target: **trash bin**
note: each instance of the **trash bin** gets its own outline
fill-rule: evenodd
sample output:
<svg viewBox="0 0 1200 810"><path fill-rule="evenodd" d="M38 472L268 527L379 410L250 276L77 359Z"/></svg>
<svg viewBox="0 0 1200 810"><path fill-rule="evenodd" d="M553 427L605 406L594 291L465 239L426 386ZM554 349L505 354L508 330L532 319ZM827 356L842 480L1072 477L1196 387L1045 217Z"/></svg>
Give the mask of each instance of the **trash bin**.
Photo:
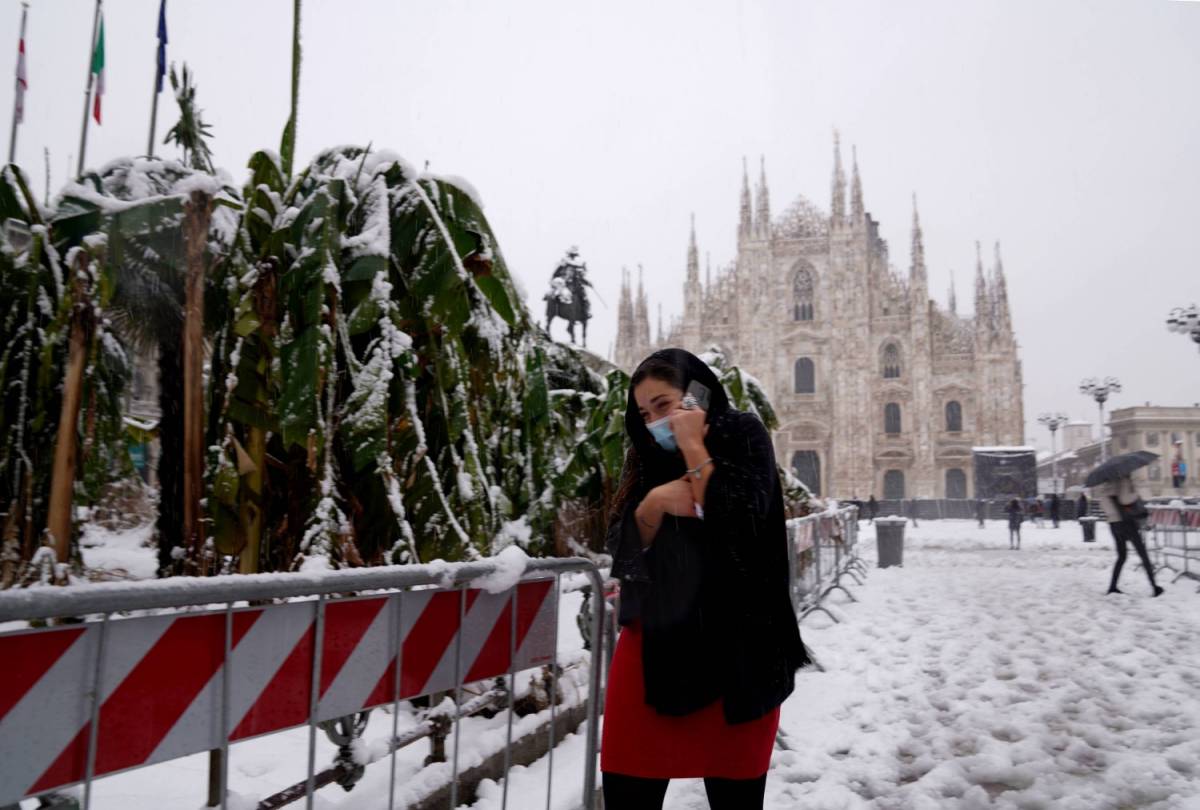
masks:
<svg viewBox="0 0 1200 810"><path fill-rule="evenodd" d="M907 522L905 518L894 516L883 518L875 519L878 567L883 568L894 566L903 566L903 545L905 529Z"/></svg>
<svg viewBox="0 0 1200 810"><path fill-rule="evenodd" d="M1095 525L1100 519L1092 516L1083 516L1078 519L1083 531L1083 542L1095 542Z"/></svg>

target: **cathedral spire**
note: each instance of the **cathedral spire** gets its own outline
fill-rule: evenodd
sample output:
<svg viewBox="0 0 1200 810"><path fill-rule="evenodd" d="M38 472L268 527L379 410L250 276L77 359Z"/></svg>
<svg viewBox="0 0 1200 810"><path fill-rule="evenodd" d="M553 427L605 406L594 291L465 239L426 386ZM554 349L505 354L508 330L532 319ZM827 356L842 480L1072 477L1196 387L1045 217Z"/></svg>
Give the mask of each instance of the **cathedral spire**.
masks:
<svg viewBox="0 0 1200 810"><path fill-rule="evenodd" d="M636 349L635 345L636 341L633 329L633 306L630 289L628 268L622 266L622 277L618 308L618 321L614 362L623 367L630 367L636 360L634 356Z"/></svg>
<svg viewBox="0 0 1200 810"><path fill-rule="evenodd" d="M705 290L707 291L711 289L711 254L706 251L706 263L705 286Z"/></svg>
<svg viewBox="0 0 1200 810"><path fill-rule="evenodd" d="M661 348L665 342L665 336L663 326L662 303L659 301L658 308L658 323L656 345Z"/></svg>
<svg viewBox="0 0 1200 810"><path fill-rule="evenodd" d="M767 179L765 172L765 156L760 156L760 176L756 206L757 211L756 230L758 238L769 239L771 227L769 193Z"/></svg>
<svg viewBox="0 0 1200 810"><path fill-rule="evenodd" d="M1000 243L996 240L994 249L995 253L995 295L996 327L1002 335L1011 335L1011 319L1008 305L1007 286L1000 253Z"/></svg>
<svg viewBox="0 0 1200 810"><path fill-rule="evenodd" d="M751 238L753 213L751 203L751 198L746 159L743 155L743 174L740 201L739 226L738 235L740 241Z"/></svg>
<svg viewBox="0 0 1200 810"><path fill-rule="evenodd" d="M695 226L695 217L693 212L691 215L691 225L688 250L687 253L687 274L686 278L689 285L694 284L699 284L699 273L698 250L696 239Z"/></svg>
<svg viewBox="0 0 1200 810"><path fill-rule="evenodd" d="M990 332L991 324L991 303L987 280L985 278L982 260L980 242L976 241L977 262L976 267L975 290L975 330L978 338L983 338Z"/></svg>
<svg viewBox="0 0 1200 810"><path fill-rule="evenodd" d="M834 166L831 195L831 215L832 223L835 227L843 225L845 221L845 202L846 182L841 160L840 143L840 137L838 131L834 129Z"/></svg>
<svg viewBox="0 0 1200 810"><path fill-rule="evenodd" d="M864 214L864 208L862 188L857 161L856 146L852 146L852 183L851 196L852 216L853 222L858 222L862 221Z"/></svg>
<svg viewBox="0 0 1200 810"><path fill-rule="evenodd" d="M951 314L957 314L957 304L955 286L953 271L951 273L949 296L948 301L948 309Z"/></svg>
<svg viewBox="0 0 1200 810"><path fill-rule="evenodd" d="M914 284L925 286L927 279L924 254L923 237L919 219L916 195L914 191L913 198L913 212L911 258L912 263L910 278Z"/></svg>
<svg viewBox="0 0 1200 810"><path fill-rule="evenodd" d="M635 309L635 332L639 355L648 352L650 340L650 332L647 299L645 294L643 282L643 269L641 264L638 264L638 282L637 299Z"/></svg>

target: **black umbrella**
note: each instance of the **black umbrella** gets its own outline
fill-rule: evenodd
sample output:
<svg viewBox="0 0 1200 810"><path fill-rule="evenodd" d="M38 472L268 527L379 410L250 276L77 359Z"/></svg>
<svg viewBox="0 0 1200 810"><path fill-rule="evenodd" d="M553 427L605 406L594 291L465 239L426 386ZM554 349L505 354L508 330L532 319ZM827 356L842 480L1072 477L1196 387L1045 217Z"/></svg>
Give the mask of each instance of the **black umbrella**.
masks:
<svg viewBox="0 0 1200 810"><path fill-rule="evenodd" d="M1092 487L1128 476L1134 471L1151 463L1159 458L1158 454L1146 451L1137 451L1130 453L1119 455L1109 459L1092 470L1085 480L1085 486Z"/></svg>

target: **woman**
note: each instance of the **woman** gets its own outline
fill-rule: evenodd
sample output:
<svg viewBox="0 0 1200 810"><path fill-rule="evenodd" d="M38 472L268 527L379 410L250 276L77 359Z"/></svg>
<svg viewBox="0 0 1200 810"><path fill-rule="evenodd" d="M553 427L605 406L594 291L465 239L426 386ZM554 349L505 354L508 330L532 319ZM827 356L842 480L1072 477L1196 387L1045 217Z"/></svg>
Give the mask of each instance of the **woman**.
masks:
<svg viewBox="0 0 1200 810"><path fill-rule="evenodd" d="M1155 581L1154 568L1149 558L1139 527L1139 518L1136 513L1139 507L1144 510L1130 476L1123 476L1115 481L1106 483L1093 488L1093 496L1099 503L1104 512L1117 548L1117 556L1107 594L1124 593L1118 589L1119 578L1127 556L1127 544L1132 542L1146 572L1155 598L1165 592Z"/></svg>
<svg viewBox="0 0 1200 810"><path fill-rule="evenodd" d="M611 665L605 710L601 761L606 809L637 810L660 808L670 779L703 777L711 808L760 809L782 701L793 691L795 670L809 662L790 603L782 491L769 435L758 417L733 410L719 381L705 363L682 349L657 351L641 363L632 377L624 424L632 443L610 523L608 541L613 558L613 575L621 580L620 622L623 626Z"/></svg>
<svg viewBox="0 0 1200 810"><path fill-rule="evenodd" d="M1020 530L1024 517L1024 513L1020 501L1014 498L1009 503L1007 507L1010 549L1020 550Z"/></svg>

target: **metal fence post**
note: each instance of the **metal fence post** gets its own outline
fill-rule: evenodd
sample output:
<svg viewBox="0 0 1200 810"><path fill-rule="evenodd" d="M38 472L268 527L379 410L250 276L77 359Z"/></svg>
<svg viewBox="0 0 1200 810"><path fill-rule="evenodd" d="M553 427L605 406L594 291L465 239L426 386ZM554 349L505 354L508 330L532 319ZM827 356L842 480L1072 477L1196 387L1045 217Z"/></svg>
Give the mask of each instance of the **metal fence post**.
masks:
<svg viewBox="0 0 1200 810"><path fill-rule="evenodd" d="M323 651L323 644L325 609L325 594L319 594L315 608L315 634L313 648L309 710L309 742L307 764L306 805L307 810L313 810L315 787L315 755L318 705L320 692L321 662Z"/></svg>
<svg viewBox="0 0 1200 810"><path fill-rule="evenodd" d="M396 653L394 658L395 674L393 681L393 700L392 711L393 715L392 732L392 741L398 737L398 714L402 683L403 649L404 638L403 617L404 592L402 591L393 597L396 603L395 613L396 617ZM393 745L388 745L391 749L390 758L390 768L388 810L394 810L397 748Z"/></svg>
<svg viewBox="0 0 1200 810"><path fill-rule="evenodd" d="M96 660L93 677L91 710L90 717L83 803L83 810L90 810L92 782L94 778L100 709L102 701L102 675L107 633L110 615L105 612L98 633Z"/></svg>

